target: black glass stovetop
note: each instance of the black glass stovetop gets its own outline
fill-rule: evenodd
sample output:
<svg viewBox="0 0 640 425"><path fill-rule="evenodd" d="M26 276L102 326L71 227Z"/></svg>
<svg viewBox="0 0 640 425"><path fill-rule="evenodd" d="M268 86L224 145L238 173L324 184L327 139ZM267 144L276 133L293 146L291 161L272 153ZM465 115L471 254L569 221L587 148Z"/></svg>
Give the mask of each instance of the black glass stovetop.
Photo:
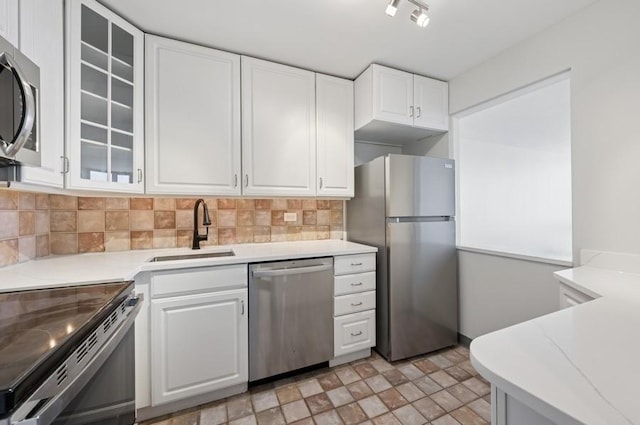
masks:
<svg viewBox="0 0 640 425"><path fill-rule="evenodd" d="M36 389L77 346L104 316L108 315L119 304L131 282L119 282L93 285L3 293L0 293L0 416L9 412L21 396L27 395Z"/></svg>

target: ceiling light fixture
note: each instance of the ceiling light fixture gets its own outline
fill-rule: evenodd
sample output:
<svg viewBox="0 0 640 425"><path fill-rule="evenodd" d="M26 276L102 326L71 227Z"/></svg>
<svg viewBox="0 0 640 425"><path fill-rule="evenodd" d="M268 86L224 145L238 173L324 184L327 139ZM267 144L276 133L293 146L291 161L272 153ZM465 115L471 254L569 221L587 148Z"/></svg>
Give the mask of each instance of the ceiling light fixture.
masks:
<svg viewBox="0 0 640 425"><path fill-rule="evenodd" d="M401 0L390 0L390 1L385 11L387 15L392 17L395 16L395 15L397 11L397 7L400 1Z"/></svg>
<svg viewBox="0 0 640 425"><path fill-rule="evenodd" d="M430 19L428 13L429 9L429 5L425 3L421 0L407 0L411 3L418 7L412 13L410 17L411 20L421 27L426 27L429 23ZM400 0L390 0L385 12L388 15L392 17L395 16Z"/></svg>

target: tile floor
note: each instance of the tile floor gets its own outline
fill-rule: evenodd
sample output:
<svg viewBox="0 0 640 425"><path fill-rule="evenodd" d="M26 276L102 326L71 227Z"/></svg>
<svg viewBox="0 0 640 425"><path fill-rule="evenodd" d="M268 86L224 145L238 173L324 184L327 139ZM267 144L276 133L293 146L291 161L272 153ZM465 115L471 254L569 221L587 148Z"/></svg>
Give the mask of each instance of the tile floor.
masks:
<svg viewBox="0 0 640 425"><path fill-rule="evenodd" d="M178 413L143 425L284 425L293 423L303 425L353 425L357 424L378 425L480 425L490 423L490 386L473 368L469 361L469 353L466 348L460 346L399 362L389 363L375 353L369 358L333 368L326 368L250 388L249 392Z"/></svg>

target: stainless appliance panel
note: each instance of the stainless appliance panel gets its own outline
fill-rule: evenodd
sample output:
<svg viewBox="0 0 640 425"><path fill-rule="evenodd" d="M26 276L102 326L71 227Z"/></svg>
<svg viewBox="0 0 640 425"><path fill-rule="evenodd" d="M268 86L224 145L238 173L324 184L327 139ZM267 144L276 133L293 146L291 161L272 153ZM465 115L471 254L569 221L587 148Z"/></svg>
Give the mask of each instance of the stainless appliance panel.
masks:
<svg viewBox="0 0 640 425"><path fill-rule="evenodd" d="M250 266L249 302L249 380L254 381L327 361L333 357L333 258L288 261L256 264Z"/></svg>
<svg viewBox="0 0 640 425"><path fill-rule="evenodd" d="M376 257L376 350L384 356L388 357L389 345L389 332L387 271L387 265L385 205L385 157L379 157L370 162L359 166L355 168L355 197L348 201L346 212L347 220L348 240L376 247L378 251Z"/></svg>
<svg viewBox="0 0 640 425"><path fill-rule="evenodd" d="M0 139L5 142L0 142L0 164L4 166L14 161L33 166L39 166L41 162L40 155L39 118L39 98L40 76L39 67L30 60L6 40L0 36L0 99ZM22 144L22 148L18 148Z"/></svg>
<svg viewBox="0 0 640 425"><path fill-rule="evenodd" d="M389 316L393 319L389 322L390 330L390 352L388 358L393 361L440 349L457 343L458 314L457 289L457 257L455 243L455 221L408 221L406 222L388 222L387 227L387 246L389 253Z"/></svg>
<svg viewBox="0 0 640 425"><path fill-rule="evenodd" d="M389 155L385 157L386 189L386 217L414 217L443 216L447 217L455 215L455 172L454 161L449 159L403 155Z"/></svg>

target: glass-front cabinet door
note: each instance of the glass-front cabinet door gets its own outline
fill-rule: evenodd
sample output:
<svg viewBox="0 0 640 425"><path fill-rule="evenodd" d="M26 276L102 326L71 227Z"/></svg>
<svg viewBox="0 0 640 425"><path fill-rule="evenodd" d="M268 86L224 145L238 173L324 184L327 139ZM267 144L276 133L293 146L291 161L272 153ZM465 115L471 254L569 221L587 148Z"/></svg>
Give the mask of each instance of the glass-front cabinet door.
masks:
<svg viewBox="0 0 640 425"><path fill-rule="evenodd" d="M143 96L143 33L120 17L93 0L67 0L68 25L67 40L68 133L67 138L68 167L67 188L107 190L117 192L143 192L144 137Z"/></svg>

